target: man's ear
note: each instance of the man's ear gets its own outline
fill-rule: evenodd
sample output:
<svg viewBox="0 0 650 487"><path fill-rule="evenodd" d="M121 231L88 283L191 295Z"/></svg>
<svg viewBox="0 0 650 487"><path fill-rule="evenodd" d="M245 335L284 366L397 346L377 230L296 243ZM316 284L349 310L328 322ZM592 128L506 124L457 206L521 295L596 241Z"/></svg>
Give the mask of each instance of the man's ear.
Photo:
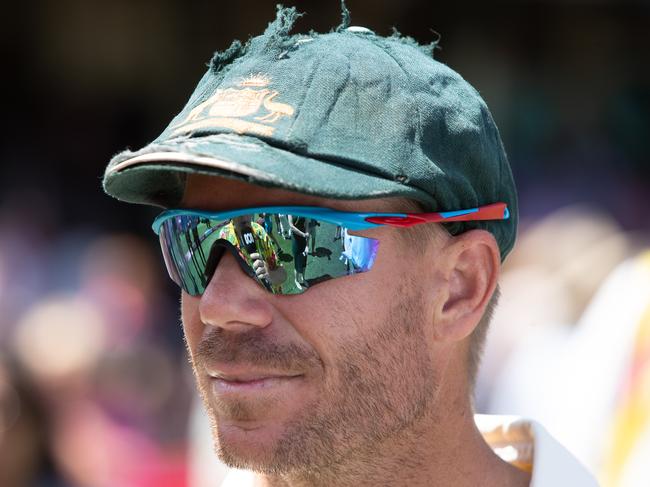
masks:
<svg viewBox="0 0 650 487"><path fill-rule="evenodd" d="M438 257L441 264L439 268L443 282L441 293L436 304L434 320L435 326L434 334L437 341L460 341L469 335L474 329L483 315L488 302L496 287L500 270L500 254L498 245L493 235L485 230L471 230L451 238Z"/></svg>

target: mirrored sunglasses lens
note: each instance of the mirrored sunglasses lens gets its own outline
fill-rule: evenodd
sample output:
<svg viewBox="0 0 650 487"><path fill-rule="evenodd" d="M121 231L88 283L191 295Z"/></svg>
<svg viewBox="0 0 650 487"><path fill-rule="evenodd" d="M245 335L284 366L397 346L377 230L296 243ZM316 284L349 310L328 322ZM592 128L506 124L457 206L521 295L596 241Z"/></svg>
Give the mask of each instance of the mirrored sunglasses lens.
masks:
<svg viewBox="0 0 650 487"><path fill-rule="evenodd" d="M190 295L202 295L225 248L233 253L244 271L270 292L277 294L300 294L311 286L330 279L367 271L373 266L378 247L378 240L352 235L341 226L300 216L258 213L221 221L206 219L188 215L173 217L163 223L160 234L163 251L170 276Z"/></svg>
<svg viewBox="0 0 650 487"><path fill-rule="evenodd" d="M207 266L207 257L204 251L204 246L201 241L201 233L205 234L198 217L188 216L178 216L166 220L161 227L160 236L162 250L170 277L190 295L197 296L203 293L208 282L208 278L204 272Z"/></svg>

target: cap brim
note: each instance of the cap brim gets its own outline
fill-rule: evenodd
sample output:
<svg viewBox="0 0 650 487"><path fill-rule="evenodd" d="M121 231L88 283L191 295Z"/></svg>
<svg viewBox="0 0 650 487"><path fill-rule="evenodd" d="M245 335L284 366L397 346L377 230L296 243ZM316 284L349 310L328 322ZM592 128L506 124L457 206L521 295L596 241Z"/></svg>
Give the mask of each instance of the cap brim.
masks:
<svg viewBox="0 0 650 487"><path fill-rule="evenodd" d="M298 154L290 149L272 146L258 138L233 134L213 134L200 137L180 137L161 142L155 142L136 152L126 151L114 157L107 168L104 180L104 188L107 193L123 201L167 207L178 205L183 197L184 183L187 173L199 173L239 179L261 186L281 188L307 194L337 199L363 199L396 196L406 197L429 203L433 199L427 193L402 182L393 180L389 174L378 174L369 168L360 168L357 160L354 167L347 165L345 160Z"/></svg>

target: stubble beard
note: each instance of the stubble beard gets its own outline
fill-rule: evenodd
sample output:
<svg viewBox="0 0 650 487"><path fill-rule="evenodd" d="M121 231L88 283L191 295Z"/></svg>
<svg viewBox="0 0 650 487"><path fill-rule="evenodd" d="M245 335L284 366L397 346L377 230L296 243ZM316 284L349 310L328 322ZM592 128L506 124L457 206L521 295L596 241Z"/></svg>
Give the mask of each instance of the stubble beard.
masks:
<svg viewBox="0 0 650 487"><path fill-rule="evenodd" d="M217 416L209 399L209 393L196 375L196 366L192 363L199 390L210 420L216 453L222 462L232 468L250 470L267 475L323 478L337 470L341 474L351 466L361 478L364 470L357 465L364 464L370 469L369 461L378 460L373 453L380 449L383 443L403 434L432 412L436 391L433 368L425 343L423 330L424 322L422 297L413 295L413 286L400 286L400 300L392 305L375 335L359 341L339 344L341 366L335 383L323 384L316 400L302 408L301 412L284 425L284 431L270 452L262 458L250 458L231 448L219 427ZM227 410L229 417L248 419L252 411L243 403L218 404L221 411ZM359 321L355 316L346 314L335 318L342 321ZM268 348L263 342L254 346L260 350ZM288 354L299 357L301 352L294 350ZM353 323L357 329L362 329L363 323Z"/></svg>

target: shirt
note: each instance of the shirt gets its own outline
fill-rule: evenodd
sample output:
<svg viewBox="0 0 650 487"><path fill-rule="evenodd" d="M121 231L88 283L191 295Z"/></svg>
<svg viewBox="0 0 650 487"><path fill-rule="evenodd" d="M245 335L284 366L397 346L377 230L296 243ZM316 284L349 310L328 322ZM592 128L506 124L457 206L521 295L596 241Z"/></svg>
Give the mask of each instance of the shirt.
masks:
<svg viewBox="0 0 650 487"><path fill-rule="evenodd" d="M499 457L517 467L528 472L532 472L530 487L598 487L596 480L576 458L554 438L549 434L541 424L531 420L527 420L514 416L477 414L474 418L478 428L488 444Z"/></svg>
<svg viewBox="0 0 650 487"><path fill-rule="evenodd" d="M513 416L489 415L476 414L474 418L476 425L487 443L499 457L517 467L528 472L532 472L530 487L598 487L596 480L578 461L572 454L561 445L538 423ZM254 472L231 469L220 487L252 487L254 483Z"/></svg>

